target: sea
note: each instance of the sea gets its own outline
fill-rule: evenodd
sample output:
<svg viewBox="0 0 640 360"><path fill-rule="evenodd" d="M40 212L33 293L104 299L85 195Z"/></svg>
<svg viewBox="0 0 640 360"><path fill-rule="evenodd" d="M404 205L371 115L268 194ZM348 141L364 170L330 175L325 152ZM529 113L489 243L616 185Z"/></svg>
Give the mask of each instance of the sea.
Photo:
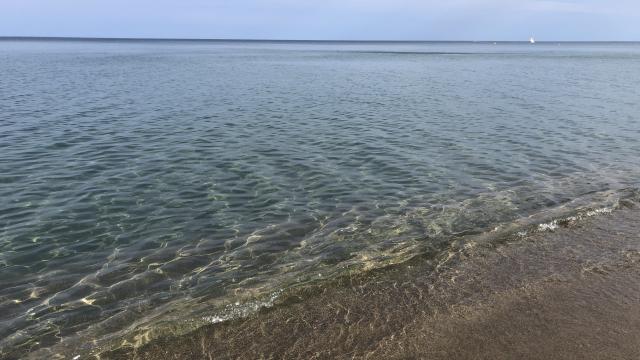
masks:
<svg viewBox="0 0 640 360"><path fill-rule="evenodd" d="M587 208L603 212L640 185L640 43L502 42L373 42L0 38L0 359L84 357L120 346L140 346L160 336L184 334L205 325L233 321L269 308L290 289L321 285L345 274L364 274L418 258L437 257L463 236L485 234L559 208L566 215Z"/></svg>

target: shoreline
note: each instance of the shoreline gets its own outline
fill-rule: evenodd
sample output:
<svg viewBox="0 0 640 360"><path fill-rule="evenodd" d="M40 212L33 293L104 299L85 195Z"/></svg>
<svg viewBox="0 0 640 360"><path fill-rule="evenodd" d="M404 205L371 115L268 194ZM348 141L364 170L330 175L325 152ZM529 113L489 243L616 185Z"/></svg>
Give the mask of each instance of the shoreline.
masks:
<svg viewBox="0 0 640 360"><path fill-rule="evenodd" d="M640 345L636 340L640 334L640 210L634 205L626 205L614 212L563 225L554 230L529 234L524 238L463 247L460 251L449 254L445 262L414 261L366 276L347 277L330 286L319 285L300 290L284 302L245 318L203 327L186 335L157 339L137 349L125 348L101 354L102 359L181 359L254 357L277 358L493 358L632 358L640 356Z"/></svg>

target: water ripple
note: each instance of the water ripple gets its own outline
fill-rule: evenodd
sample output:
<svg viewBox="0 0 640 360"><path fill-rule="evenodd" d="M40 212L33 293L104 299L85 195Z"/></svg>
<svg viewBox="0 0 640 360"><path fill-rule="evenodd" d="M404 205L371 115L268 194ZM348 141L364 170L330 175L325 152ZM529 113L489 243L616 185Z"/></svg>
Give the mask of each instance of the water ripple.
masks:
<svg viewBox="0 0 640 360"><path fill-rule="evenodd" d="M593 192L637 186L640 130L638 94L640 50L630 45L534 49L504 44L507 54L492 53L485 45L347 45L317 45L313 49L297 44L187 44L23 43L1 42L0 127L0 303L0 356L18 357L35 348L54 349L76 334L103 344L160 322L190 318L239 301L267 296L284 287L331 276L339 272L376 267L421 253L435 253L461 234L479 232Z"/></svg>

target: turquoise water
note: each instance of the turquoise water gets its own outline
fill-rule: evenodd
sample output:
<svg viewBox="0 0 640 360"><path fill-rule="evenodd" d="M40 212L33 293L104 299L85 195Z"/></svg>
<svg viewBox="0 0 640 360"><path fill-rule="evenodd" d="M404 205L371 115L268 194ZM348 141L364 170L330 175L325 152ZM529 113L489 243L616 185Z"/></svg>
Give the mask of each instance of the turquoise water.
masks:
<svg viewBox="0 0 640 360"><path fill-rule="evenodd" d="M0 340L0 355L53 348L79 337L89 348L162 323L220 321L255 310L289 286L402 261L418 253L436 253L461 234L481 232L592 193L638 186L640 171L640 43L350 43L170 41L32 41L0 40Z"/></svg>

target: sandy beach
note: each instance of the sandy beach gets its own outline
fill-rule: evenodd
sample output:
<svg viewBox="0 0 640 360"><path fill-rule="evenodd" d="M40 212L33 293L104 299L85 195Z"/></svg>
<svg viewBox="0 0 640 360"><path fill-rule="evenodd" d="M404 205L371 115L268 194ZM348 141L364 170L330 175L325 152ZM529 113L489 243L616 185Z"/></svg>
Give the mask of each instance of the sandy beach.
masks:
<svg viewBox="0 0 640 360"><path fill-rule="evenodd" d="M277 306L245 319L205 327L185 336L154 341L139 349L126 348L103 355L109 359L192 359L275 358L322 359L336 358L399 359L551 359L634 359L640 357L640 233L640 210L630 205L609 214L597 216L547 231L480 244L469 243L437 260L416 259L408 264L366 275L340 279L330 286L318 286L299 290Z"/></svg>

